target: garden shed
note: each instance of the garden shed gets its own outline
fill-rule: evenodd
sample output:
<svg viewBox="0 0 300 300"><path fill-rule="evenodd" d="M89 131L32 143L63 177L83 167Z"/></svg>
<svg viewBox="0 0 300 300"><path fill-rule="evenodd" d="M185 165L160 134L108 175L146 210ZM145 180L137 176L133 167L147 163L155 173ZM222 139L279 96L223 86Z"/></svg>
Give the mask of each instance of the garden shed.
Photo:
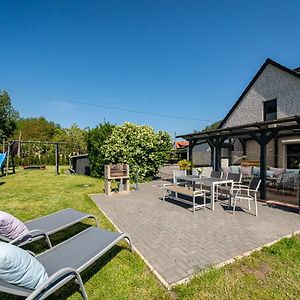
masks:
<svg viewBox="0 0 300 300"><path fill-rule="evenodd" d="M82 154L80 155L76 155L70 156L70 170L75 173L78 174L86 175L90 175L90 167L88 154Z"/></svg>

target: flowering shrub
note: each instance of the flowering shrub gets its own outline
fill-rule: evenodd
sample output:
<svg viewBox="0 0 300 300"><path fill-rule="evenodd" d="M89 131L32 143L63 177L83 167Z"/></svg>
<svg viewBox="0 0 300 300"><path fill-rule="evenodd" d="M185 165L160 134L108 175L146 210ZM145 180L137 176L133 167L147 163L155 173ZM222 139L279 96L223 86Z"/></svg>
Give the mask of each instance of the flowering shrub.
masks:
<svg viewBox="0 0 300 300"><path fill-rule="evenodd" d="M135 124L126 122L122 125L114 127L112 132L104 143L100 150L105 164L112 163L128 163L130 168L130 176L133 180L138 169L140 181L149 178L150 178L157 173L160 166L168 160L172 147L172 143L169 134L163 131L155 132L152 127L144 125L140 126Z"/></svg>

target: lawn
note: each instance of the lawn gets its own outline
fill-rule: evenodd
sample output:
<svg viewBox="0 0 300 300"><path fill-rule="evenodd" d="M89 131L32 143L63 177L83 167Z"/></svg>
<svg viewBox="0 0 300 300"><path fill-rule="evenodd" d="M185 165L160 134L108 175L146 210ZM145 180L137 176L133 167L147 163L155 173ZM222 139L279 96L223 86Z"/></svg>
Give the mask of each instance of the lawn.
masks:
<svg viewBox="0 0 300 300"><path fill-rule="evenodd" d="M300 237L293 237L281 241L274 245L243 259L219 269L213 269L192 279L188 284L175 287L172 291L166 291L136 253L130 253L125 242L116 247L83 273L83 279L90 299L251 299L295 299L300 297ZM88 177L63 174L55 176L53 167L48 167L47 170L18 170L17 174L0 178L0 209L11 213L24 221L41 216L69 207L94 214L99 218L102 227L113 230L113 227L89 198L89 194L103 192L103 181ZM66 287L61 288L51 299L82 299L75 284L71 283ZM81 230L87 225L83 224L74 226L66 231L51 236L51 240L56 244ZM46 248L46 244L40 241L30 246L31 251L40 252ZM16 299L0 293L0 299Z"/></svg>

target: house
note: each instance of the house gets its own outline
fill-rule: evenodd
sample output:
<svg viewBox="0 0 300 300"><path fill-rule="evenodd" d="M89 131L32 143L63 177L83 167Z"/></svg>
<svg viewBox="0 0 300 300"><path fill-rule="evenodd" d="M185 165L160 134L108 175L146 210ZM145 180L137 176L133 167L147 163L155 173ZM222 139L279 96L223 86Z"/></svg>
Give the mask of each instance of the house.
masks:
<svg viewBox="0 0 300 300"><path fill-rule="evenodd" d="M237 128L249 124L265 122L270 124L266 126L277 127L276 123L291 117L300 116L300 68L292 69L285 67L268 58L255 75L246 88L219 125L218 130L229 128ZM300 161L300 125L299 128L289 132L285 131L280 132L273 137L266 145L266 162L268 166L284 168L298 168ZM249 136L243 137L239 136L231 136L222 144L220 156L222 161L231 164L238 164L243 159L258 161L260 160L260 146L256 139ZM192 157L195 165L209 165L208 158L212 157L211 152L207 139L199 139L193 148ZM182 136L191 142L189 135Z"/></svg>
<svg viewBox="0 0 300 300"><path fill-rule="evenodd" d="M234 104L219 126L219 128L225 128L257 122L275 120L300 115L300 67L293 70L283 66L268 58L258 71L237 101ZM289 168L298 168L300 161L300 130L299 134L295 133L279 135L270 141L267 146L267 164L274 167ZM240 157L244 155L250 160L259 160L259 144L253 139L245 139L244 143L238 139L234 141L234 149L232 154L236 153L236 157Z"/></svg>

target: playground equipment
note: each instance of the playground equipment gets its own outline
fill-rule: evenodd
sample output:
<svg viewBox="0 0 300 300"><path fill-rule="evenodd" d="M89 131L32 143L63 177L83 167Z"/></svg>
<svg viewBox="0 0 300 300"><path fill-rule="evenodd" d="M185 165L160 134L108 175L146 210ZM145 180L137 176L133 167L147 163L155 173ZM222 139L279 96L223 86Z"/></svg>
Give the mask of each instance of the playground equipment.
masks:
<svg viewBox="0 0 300 300"><path fill-rule="evenodd" d="M0 153L0 168L3 175L4 172L5 163L6 159L6 153Z"/></svg>
<svg viewBox="0 0 300 300"><path fill-rule="evenodd" d="M50 144L55 146L55 167L56 165L55 171L56 175L59 175L59 145L63 144L67 144L64 142L57 142L29 141L13 140L11 141L7 141L9 142L3 144L3 147L6 148L6 152L1 154L5 154L6 158L6 167L5 164L5 157L3 161L2 161L0 155L0 162L2 173L4 172L4 167L6 170L6 177L8 174L9 164L9 160L11 160L11 164L13 171L14 174L15 172L15 163L14 158L15 156L19 151L21 144ZM31 169L37 167L35 166L30 166ZM38 168L45 167L43 166L38 166Z"/></svg>

